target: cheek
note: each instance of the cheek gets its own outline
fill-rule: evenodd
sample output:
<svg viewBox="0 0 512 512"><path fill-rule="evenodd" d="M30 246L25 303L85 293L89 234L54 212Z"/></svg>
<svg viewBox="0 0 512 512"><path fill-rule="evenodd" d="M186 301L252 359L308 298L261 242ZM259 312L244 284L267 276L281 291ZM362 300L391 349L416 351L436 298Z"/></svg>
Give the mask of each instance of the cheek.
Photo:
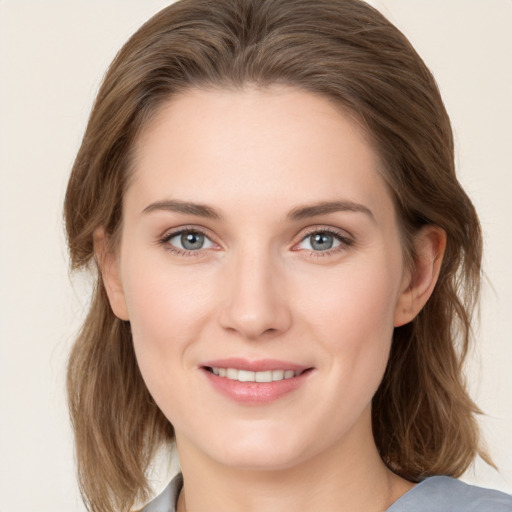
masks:
<svg viewBox="0 0 512 512"><path fill-rule="evenodd" d="M137 249L136 243L132 243L133 250L127 251L123 260L122 279L126 302L134 336L144 343L168 342L182 337L195 326L199 326L204 315L205 305L209 303L211 295L211 280L192 265L177 266L172 264L163 250L147 249Z"/></svg>
<svg viewBox="0 0 512 512"><path fill-rule="evenodd" d="M182 419L190 416L190 394L194 395L197 383L194 379L194 344L200 337L206 321L208 304L211 303L209 290L201 280L193 279L185 272L169 272L169 267L154 265L143 269L139 266L133 267L125 290L135 353L140 371L150 393L158 406L170 422L177 428L182 428ZM188 394L182 391L186 389L190 390Z"/></svg>
<svg viewBox="0 0 512 512"><path fill-rule="evenodd" d="M137 360L142 374L150 391L158 403L160 391L171 388L172 380L181 370L181 366L192 360L186 357L187 351L199 337L209 315L208 311L212 304L212 289L206 276L192 275L191 267L182 269L173 267L163 258L143 258L133 253L125 259L123 270L123 284Z"/></svg>
<svg viewBox="0 0 512 512"><path fill-rule="evenodd" d="M400 268L396 263L388 266L384 263L377 265L367 264L363 261L353 265L347 265L334 270L323 278L321 282L313 278L303 286L303 306L311 311L310 318L319 329L332 330L334 335L341 340L356 337L366 332L392 332L395 306L397 301L400 287Z"/></svg>
<svg viewBox="0 0 512 512"><path fill-rule="evenodd" d="M395 305L398 298L401 281L401 266L395 262L379 261L379 264L364 262L340 268L325 281L322 293L310 293L316 299L308 301L310 307L303 306L304 316L330 359L329 363L334 377L332 386L338 386L342 392L356 396L359 403L363 404L370 400L379 385L387 364L393 334ZM318 283L311 282L307 287L313 291Z"/></svg>

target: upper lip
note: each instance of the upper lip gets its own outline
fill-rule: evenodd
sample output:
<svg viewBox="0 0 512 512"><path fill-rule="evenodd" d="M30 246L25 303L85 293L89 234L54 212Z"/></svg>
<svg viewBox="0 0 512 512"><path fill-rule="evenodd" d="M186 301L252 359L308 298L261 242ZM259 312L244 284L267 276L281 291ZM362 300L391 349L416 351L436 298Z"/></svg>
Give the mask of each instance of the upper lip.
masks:
<svg viewBox="0 0 512 512"><path fill-rule="evenodd" d="M300 372L310 368L310 366L298 364L287 361L272 359L268 359L250 360L242 358L228 358L224 359L220 359L207 361L201 364L200 367L219 368L234 368L240 370L253 371L253 372L273 370L292 370L295 372Z"/></svg>

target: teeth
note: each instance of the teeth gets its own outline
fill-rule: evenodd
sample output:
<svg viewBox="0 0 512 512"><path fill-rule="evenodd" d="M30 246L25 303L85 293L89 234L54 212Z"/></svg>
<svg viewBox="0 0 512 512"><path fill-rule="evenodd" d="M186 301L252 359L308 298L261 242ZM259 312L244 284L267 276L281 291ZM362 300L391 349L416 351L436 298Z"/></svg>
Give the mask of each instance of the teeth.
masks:
<svg viewBox="0 0 512 512"><path fill-rule="evenodd" d="M242 382L254 382L255 380L255 372L242 370L235 370L231 373L229 369L228 371L228 377L234 380L238 380ZM238 375L234 374L236 372Z"/></svg>
<svg viewBox="0 0 512 512"><path fill-rule="evenodd" d="M273 370L272 373L272 380L275 381L284 379L284 375L285 371L283 370Z"/></svg>
<svg viewBox="0 0 512 512"><path fill-rule="evenodd" d="M255 381L258 382L272 382L273 380L272 375L272 371L271 370L267 371L255 372Z"/></svg>
<svg viewBox="0 0 512 512"><path fill-rule="evenodd" d="M226 371L226 377L229 379L234 380L238 380L238 370L233 368L227 368Z"/></svg>
<svg viewBox="0 0 512 512"><path fill-rule="evenodd" d="M292 370L284 370L280 369L254 372L255 371L240 370L233 368L219 368L213 367L211 369L214 374L232 380L237 380L241 382L261 382L259 383L272 382L287 379L300 375L300 371L296 372Z"/></svg>

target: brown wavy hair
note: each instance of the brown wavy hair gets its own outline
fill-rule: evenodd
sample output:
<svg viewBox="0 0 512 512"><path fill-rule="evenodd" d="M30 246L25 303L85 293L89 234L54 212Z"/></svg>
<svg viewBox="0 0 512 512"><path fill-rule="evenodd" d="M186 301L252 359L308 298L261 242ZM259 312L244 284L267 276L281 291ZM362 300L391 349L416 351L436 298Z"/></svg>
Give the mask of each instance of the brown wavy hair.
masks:
<svg viewBox="0 0 512 512"><path fill-rule="evenodd" d="M75 435L80 487L89 511L127 511L151 493L145 474L157 448L173 440L173 428L151 398L139 371L133 348L129 323L116 318L109 305L94 253L93 232L102 225L114 245L120 229L123 194L128 185L136 137L165 101L189 88L261 86L284 84L322 95L359 120L383 162L382 172L393 196L403 236L404 249L413 263L411 237L425 224L437 225L447 233L447 246L438 282L428 303L412 322L396 329L387 370L373 401L373 431L382 459L395 472L412 482L429 475L461 475L478 454L491 462L481 447L475 415L479 411L465 389L462 367L470 342L472 313L478 298L481 269L481 231L475 209L455 177L452 128L434 78L405 36L376 10L358 0L181 0L158 13L140 28L122 48L111 65L99 91L70 177L65 202L65 217L72 268L92 267L96 280L89 312L70 355L67 379L70 412Z"/></svg>

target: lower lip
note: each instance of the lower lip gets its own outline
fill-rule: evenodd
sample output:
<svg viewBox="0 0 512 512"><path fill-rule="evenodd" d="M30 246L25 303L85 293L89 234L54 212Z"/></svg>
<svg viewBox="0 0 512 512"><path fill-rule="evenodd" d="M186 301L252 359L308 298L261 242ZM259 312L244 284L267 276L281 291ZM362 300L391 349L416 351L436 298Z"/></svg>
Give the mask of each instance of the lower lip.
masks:
<svg viewBox="0 0 512 512"><path fill-rule="evenodd" d="M270 382L261 383L257 382L242 382L218 376L205 369L201 369L217 392L237 402L252 405L261 405L270 403L298 389L304 383L311 373L311 370L307 370L297 377Z"/></svg>

